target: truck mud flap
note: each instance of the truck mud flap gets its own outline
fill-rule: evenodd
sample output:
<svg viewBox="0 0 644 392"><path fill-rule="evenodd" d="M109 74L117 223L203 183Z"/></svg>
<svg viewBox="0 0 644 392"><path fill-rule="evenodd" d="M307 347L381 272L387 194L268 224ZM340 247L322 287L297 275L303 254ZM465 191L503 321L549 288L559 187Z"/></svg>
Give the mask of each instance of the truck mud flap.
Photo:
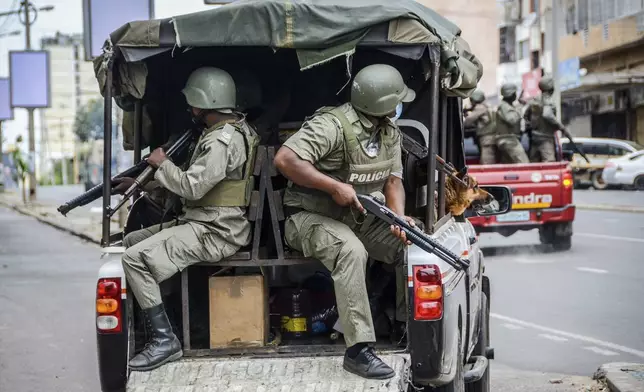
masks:
<svg viewBox="0 0 644 392"><path fill-rule="evenodd" d="M131 392L197 392L206 391L213 392L236 391L252 392L313 391L393 391L407 391L409 377L410 359L409 354L381 354L381 358L397 372L393 378L385 380L367 380L345 371L342 366L343 356L331 356L308 358L299 357L279 358L241 358L237 359L223 358L186 358L167 364L149 372L131 372L126 391Z"/></svg>

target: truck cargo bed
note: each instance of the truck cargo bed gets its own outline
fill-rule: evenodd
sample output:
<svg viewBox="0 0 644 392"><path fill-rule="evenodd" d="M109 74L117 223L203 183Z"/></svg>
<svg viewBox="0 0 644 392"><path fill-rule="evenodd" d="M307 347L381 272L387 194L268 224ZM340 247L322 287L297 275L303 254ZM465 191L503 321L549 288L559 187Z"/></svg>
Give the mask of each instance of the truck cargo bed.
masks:
<svg viewBox="0 0 644 392"><path fill-rule="evenodd" d="M409 379L410 359L408 354L386 353L380 357L395 370L396 374L393 378L385 380L368 380L354 375L344 370L342 364L343 356L334 356L307 358L300 357L278 358L186 358L170 363L150 372L132 372L127 385L127 392L239 392L286 392L295 391L310 392L377 391L381 392L406 391Z"/></svg>

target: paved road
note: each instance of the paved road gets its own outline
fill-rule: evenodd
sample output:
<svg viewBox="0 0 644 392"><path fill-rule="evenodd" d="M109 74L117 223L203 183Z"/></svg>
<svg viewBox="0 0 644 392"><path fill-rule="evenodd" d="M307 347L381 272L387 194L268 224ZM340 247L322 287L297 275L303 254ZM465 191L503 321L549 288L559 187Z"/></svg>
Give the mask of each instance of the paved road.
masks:
<svg viewBox="0 0 644 392"><path fill-rule="evenodd" d="M597 190L591 189L587 190L575 189L573 193L573 201L578 204L595 205L635 206L637 207L644 208L644 191L614 190Z"/></svg>
<svg viewBox="0 0 644 392"><path fill-rule="evenodd" d="M559 253L545 253L538 245L537 231L520 233L506 239L493 233L481 236L481 243L487 256L487 269L492 281L492 322L491 341L496 350L497 361L520 369L581 375L591 375L602 363L615 361L644 362L644 313L641 309L641 300L644 295L644 214L590 211L578 211L574 226L573 249Z"/></svg>
<svg viewBox="0 0 644 392"><path fill-rule="evenodd" d="M98 248L40 223L33 219L3 208L0 211L0 310L0 392L21 392L58 391L62 392L99 391L95 350L93 305L96 275L100 263Z"/></svg>

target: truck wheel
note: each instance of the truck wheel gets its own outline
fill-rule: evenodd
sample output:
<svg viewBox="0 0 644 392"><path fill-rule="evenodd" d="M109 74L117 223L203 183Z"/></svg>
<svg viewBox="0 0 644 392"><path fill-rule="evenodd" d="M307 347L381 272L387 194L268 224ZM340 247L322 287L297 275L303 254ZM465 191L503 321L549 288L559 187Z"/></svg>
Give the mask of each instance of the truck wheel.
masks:
<svg viewBox="0 0 644 392"><path fill-rule="evenodd" d="M458 345L457 349L458 353L456 360L457 364L456 374L452 382L443 386L434 389L430 389L426 388L426 391L441 392L465 392L463 357L462 339L459 334Z"/></svg>
<svg viewBox="0 0 644 392"><path fill-rule="evenodd" d="M563 251L570 250L572 245L572 237L570 236L555 236L553 241L552 244L553 249L557 251Z"/></svg>
<svg viewBox="0 0 644 392"><path fill-rule="evenodd" d="M603 190L607 188L608 186L604 181L601 176L602 176L602 172L601 170L597 170L591 173L591 180L593 188L599 190Z"/></svg>
<svg viewBox="0 0 644 392"><path fill-rule="evenodd" d="M481 308L481 322L478 334L478 341L472 353L473 356L486 356L489 343L489 308L486 293L482 293ZM490 365L488 362L488 366L482 378L477 382L465 385L466 392L490 392Z"/></svg>

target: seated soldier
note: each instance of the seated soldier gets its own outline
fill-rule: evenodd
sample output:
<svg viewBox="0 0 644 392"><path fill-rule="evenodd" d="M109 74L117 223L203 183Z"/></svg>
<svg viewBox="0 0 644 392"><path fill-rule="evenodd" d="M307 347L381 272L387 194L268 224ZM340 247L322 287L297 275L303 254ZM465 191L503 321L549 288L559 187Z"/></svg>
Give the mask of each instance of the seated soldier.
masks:
<svg viewBox="0 0 644 392"><path fill-rule="evenodd" d="M152 370L183 355L179 340L173 332L161 298L159 284L189 266L204 261L217 261L233 255L251 240L251 225L246 216L252 185L253 159L258 137L245 121L244 115L233 110L236 103L235 84L228 72L212 67L202 67L192 73L182 91L194 117L194 121L204 129L189 161L187 169L183 170L167 159L162 148L155 149L148 158L148 163L157 169L154 176L158 183L172 193L184 199L183 211L177 222L166 223L161 231L157 225L130 233L124 239L125 251L122 262L128 285L142 308L146 322L151 331L151 340L144 350L129 362L130 369L142 371ZM119 184L121 192L134 182L130 179Z"/></svg>
<svg viewBox="0 0 644 392"><path fill-rule="evenodd" d="M406 86L400 73L390 65L378 64L363 68L354 78L351 90L351 101L335 108L321 108L292 136L286 141L276 154L275 165L290 181L284 196L285 211L288 216L285 223L285 241L288 246L322 262L332 273L339 317L347 347L343 365L346 370L366 378L384 379L394 376L394 370L377 357L371 344L376 340L365 280L365 272L369 255L379 261L397 264L396 273L397 282L396 319L399 325L406 326L406 273L402 265L404 245L409 243L399 227L391 227L370 217L365 221L362 214L364 210L357 198L357 194L384 194L386 205L399 215L404 215L405 195L402 181L401 140L400 131L392 120L398 106L415 98L415 92ZM408 217L410 224L415 222Z"/></svg>

